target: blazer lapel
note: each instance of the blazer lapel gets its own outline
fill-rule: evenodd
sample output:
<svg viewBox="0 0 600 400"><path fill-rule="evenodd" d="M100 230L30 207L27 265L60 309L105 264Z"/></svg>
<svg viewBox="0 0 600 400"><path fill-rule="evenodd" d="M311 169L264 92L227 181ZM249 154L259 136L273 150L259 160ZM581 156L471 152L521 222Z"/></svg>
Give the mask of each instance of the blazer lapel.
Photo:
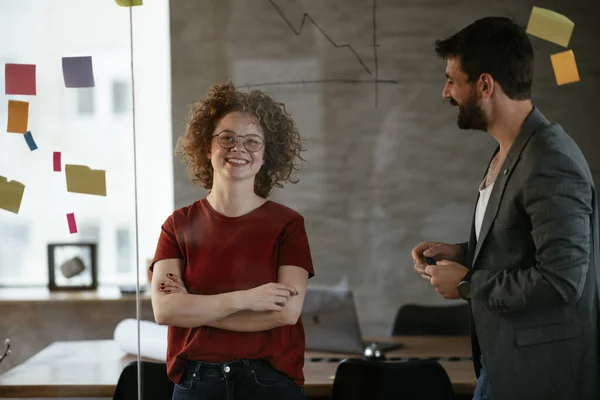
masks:
<svg viewBox="0 0 600 400"><path fill-rule="evenodd" d="M477 259L484 242L498 211L506 184L513 170L519 159L525 145L535 131L546 119L538 109L534 107L532 111L526 119L522 127L520 132L513 143L499 172L490 196L484 216L478 240L476 244L471 267L475 268Z"/></svg>
<svg viewBox="0 0 600 400"><path fill-rule="evenodd" d="M473 213L470 234L468 245L467 250L468 248L467 254L465 258L465 266L472 269L477 240L475 223L475 219L477 210L477 205L479 201L480 194L478 192ZM498 146L489 161L481 180L485 179L488 170L492 160L499 150L499 146Z"/></svg>

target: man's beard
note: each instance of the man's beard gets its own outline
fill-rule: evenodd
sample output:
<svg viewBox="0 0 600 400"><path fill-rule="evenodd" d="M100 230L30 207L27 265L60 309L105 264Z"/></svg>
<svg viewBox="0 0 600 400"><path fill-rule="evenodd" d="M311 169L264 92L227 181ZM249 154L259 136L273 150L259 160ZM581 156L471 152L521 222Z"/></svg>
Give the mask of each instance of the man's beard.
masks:
<svg viewBox="0 0 600 400"><path fill-rule="evenodd" d="M460 129L469 130L467 129L487 131L487 119L483 111L479 105L475 94L473 93L467 102L464 106L458 106L459 110L457 118L457 124ZM458 103L452 99L450 101L452 105L456 106Z"/></svg>

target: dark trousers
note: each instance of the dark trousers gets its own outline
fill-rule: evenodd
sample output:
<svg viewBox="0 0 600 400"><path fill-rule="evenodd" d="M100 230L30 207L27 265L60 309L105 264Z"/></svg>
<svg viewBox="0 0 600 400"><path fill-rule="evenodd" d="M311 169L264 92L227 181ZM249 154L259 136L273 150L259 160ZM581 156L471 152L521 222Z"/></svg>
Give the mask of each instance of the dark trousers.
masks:
<svg viewBox="0 0 600 400"><path fill-rule="evenodd" d="M173 400L243 400L247 399L260 400L304 400L304 390L286 375L276 370L266 360L237 360L232 362L222 363L211 363L199 361L190 361L179 383L174 388Z"/></svg>

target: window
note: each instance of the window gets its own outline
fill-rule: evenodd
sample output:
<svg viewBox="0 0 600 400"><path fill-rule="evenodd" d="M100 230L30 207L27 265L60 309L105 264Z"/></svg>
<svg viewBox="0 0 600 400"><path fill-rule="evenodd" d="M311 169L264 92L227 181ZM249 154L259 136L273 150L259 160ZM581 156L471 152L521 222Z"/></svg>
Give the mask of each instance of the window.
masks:
<svg viewBox="0 0 600 400"><path fill-rule="evenodd" d="M100 236L100 228L98 224L87 224L78 228L77 241L82 242L94 243L98 243Z"/></svg>
<svg viewBox="0 0 600 400"><path fill-rule="evenodd" d="M25 224L11 223L0 225L1 238L0 243L0 265L12 267L10 279L17 280L25 278L27 271L19 267L26 264L27 256L31 242L29 226Z"/></svg>
<svg viewBox="0 0 600 400"><path fill-rule="evenodd" d="M136 100L136 127L137 175L133 175L134 145L131 105L131 71L129 7L120 7L113 1L95 1L83 4L80 0L65 0L41 7L38 0L3 1L0 16L0 61L14 63L35 64L37 95L8 95L0 89L0 116L6 115L8 100L29 101L28 127L39 148L32 152L20 134L0 134L0 176L21 182L25 187L18 215L0 208L0 286L48 286L47 246L51 243L93 242L97 244L97 261L99 285L136 283L137 256L140 260L140 279L145 279L145 260L153 256L162 223L173 210L172 148L169 30L169 0L155 0L134 11L134 74L136 91L151 92L153 96L138 96ZM95 170L105 170L106 196L67 192L65 164L83 165ZM94 88L65 88L61 57L91 56ZM54 172L53 152L61 152L61 170ZM67 215L73 213L78 232L70 233ZM60 30L46 21L60 19ZM154 191L157 181L161 186L161 191ZM136 240L136 214L139 236ZM110 118L117 113L124 118ZM138 187L137 205L134 189ZM35 29L18 29L33 25ZM152 197L141 195L153 191Z"/></svg>
<svg viewBox="0 0 600 400"><path fill-rule="evenodd" d="M128 228L121 228L117 229L116 236L117 260L117 273L123 273L127 274L133 272L132 263L132 258L131 233Z"/></svg>
<svg viewBox="0 0 600 400"><path fill-rule="evenodd" d="M118 81L114 81L112 85L112 107L114 115L119 115L124 114L131 111L130 100L131 95L130 86L127 82Z"/></svg>
<svg viewBox="0 0 600 400"><path fill-rule="evenodd" d="M77 91L77 113L82 116L87 115L93 115L95 106L94 101L94 88L78 88Z"/></svg>

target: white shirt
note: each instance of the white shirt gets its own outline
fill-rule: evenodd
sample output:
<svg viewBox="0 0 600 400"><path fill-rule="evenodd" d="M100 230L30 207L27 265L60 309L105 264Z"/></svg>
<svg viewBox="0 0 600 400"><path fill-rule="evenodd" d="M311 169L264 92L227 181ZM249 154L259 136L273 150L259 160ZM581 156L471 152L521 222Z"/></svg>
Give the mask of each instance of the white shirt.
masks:
<svg viewBox="0 0 600 400"><path fill-rule="evenodd" d="M476 237L478 241L483 220L487 206L494 184L494 182L488 186L484 188L483 187L485 183L485 177L479 187L479 196L476 208L475 219L475 227Z"/></svg>

